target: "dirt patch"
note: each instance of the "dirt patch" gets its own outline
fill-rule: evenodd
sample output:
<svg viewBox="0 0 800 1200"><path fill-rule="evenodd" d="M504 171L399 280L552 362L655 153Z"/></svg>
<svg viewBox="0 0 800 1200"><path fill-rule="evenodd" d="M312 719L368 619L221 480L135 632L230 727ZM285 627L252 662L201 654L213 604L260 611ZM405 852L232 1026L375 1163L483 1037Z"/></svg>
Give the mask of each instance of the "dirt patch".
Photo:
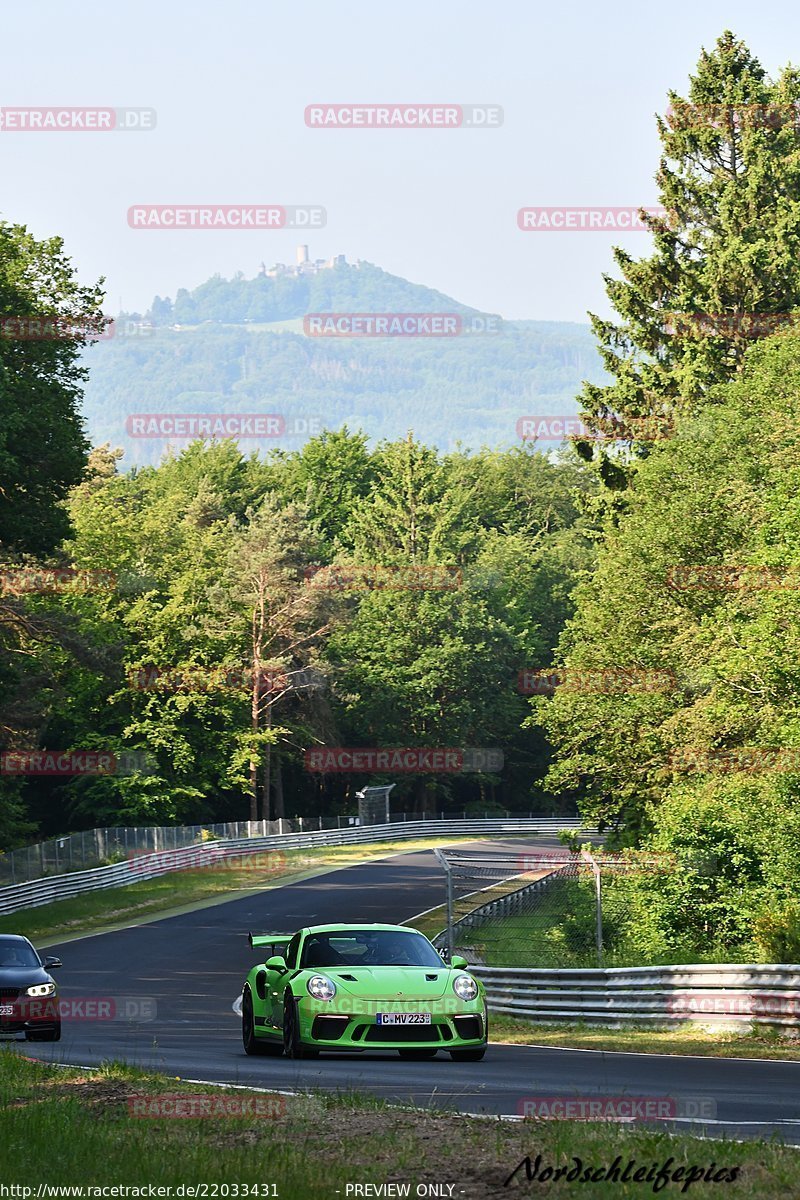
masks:
<svg viewBox="0 0 800 1200"><path fill-rule="evenodd" d="M219 1147L245 1146L254 1147L279 1135L284 1145L292 1145L300 1153L307 1153L312 1120L314 1156L319 1162L347 1160L356 1179L366 1174L385 1183L455 1184L454 1194L461 1200L487 1200L509 1194L501 1185L526 1152L521 1130L515 1126L412 1110L327 1109L320 1101L313 1117L308 1107L293 1114L291 1101L279 1123L264 1122L265 1128L210 1132L210 1140Z"/></svg>
<svg viewBox="0 0 800 1200"><path fill-rule="evenodd" d="M68 1082L60 1081L47 1085L48 1098L55 1096L79 1100L91 1108L125 1105L128 1099L137 1095L141 1095L144 1089L140 1083L125 1080L98 1078L77 1078Z"/></svg>

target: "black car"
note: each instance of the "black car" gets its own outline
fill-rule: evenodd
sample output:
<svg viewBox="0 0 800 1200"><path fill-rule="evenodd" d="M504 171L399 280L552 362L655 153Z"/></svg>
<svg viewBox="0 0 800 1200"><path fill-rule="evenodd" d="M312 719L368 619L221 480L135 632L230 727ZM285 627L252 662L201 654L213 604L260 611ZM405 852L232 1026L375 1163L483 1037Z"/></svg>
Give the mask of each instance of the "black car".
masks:
<svg viewBox="0 0 800 1200"><path fill-rule="evenodd" d="M42 960L30 941L23 936L0 934L0 1035L24 1034L28 1041L58 1041L62 1037L57 985L48 972L63 965L58 958L48 956Z"/></svg>

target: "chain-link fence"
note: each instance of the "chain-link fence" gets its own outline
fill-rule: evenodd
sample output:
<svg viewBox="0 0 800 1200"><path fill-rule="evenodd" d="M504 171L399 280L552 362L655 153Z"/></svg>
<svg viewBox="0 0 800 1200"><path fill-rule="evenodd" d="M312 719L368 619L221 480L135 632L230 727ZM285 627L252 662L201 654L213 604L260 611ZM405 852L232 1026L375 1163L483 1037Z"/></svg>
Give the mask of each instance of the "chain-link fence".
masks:
<svg viewBox="0 0 800 1200"><path fill-rule="evenodd" d="M631 884L634 880L687 869L669 857L630 852L610 854L598 848L576 852L564 848L521 849L515 856L441 850L435 852L446 873L447 904L442 923L446 927L433 939L439 948L462 955L475 965L554 968L584 968L637 963L636 941L637 910ZM698 869L707 870L707 864L698 864Z"/></svg>
<svg viewBox="0 0 800 1200"><path fill-rule="evenodd" d="M284 818L272 821L252 821L169 827L115 827L86 830L0 854L0 887L73 871L89 869L123 860L131 856L180 849L214 839L258 837L289 833L303 833L316 830L342 829L363 823L354 815ZM487 813L459 812L391 813L388 820L393 823L421 820L472 818L483 819L513 815L496 811ZM538 814L517 813L513 816L532 817Z"/></svg>

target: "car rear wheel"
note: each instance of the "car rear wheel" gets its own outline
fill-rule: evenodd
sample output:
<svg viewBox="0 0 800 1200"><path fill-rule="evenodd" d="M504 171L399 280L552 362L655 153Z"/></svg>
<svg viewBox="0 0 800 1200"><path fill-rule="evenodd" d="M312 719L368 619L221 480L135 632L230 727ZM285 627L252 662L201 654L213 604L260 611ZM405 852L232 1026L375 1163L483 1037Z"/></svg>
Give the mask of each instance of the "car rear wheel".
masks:
<svg viewBox="0 0 800 1200"><path fill-rule="evenodd" d="M486 1051L486 1045L473 1049L453 1050L449 1052L453 1061L479 1061L484 1058Z"/></svg>
<svg viewBox="0 0 800 1200"><path fill-rule="evenodd" d="M405 1048L398 1051L400 1058L421 1060L434 1058L437 1052L436 1048Z"/></svg>
<svg viewBox="0 0 800 1200"><path fill-rule="evenodd" d="M61 1040L61 1022L51 1028L45 1030L33 1031L27 1031L25 1036L27 1041L38 1042L56 1042Z"/></svg>
<svg viewBox="0 0 800 1200"><path fill-rule="evenodd" d="M287 992L284 1001L283 1048L286 1056L293 1059L314 1058L318 1056L320 1050L304 1045L300 1039L296 1000L291 992Z"/></svg>
<svg viewBox="0 0 800 1200"><path fill-rule="evenodd" d="M256 1039L252 998L248 990L246 991L242 1000L242 1038L245 1051L247 1055L274 1056L281 1055L283 1051L282 1043Z"/></svg>

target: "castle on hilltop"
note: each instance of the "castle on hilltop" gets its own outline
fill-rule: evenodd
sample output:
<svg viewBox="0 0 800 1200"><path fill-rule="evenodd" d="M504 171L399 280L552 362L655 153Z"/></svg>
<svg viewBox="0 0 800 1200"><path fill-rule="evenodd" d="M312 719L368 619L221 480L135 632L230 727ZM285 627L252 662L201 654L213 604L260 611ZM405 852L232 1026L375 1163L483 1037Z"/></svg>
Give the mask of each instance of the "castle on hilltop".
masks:
<svg viewBox="0 0 800 1200"><path fill-rule="evenodd" d="M264 261L260 265L259 276L271 278L286 277L297 277L316 274L324 270L346 265L346 256L342 254L336 255L327 260L319 259L310 261L308 245L299 245L296 252L296 263L292 265L277 263L267 270ZM358 259L353 265L357 268L361 266L362 260Z"/></svg>

